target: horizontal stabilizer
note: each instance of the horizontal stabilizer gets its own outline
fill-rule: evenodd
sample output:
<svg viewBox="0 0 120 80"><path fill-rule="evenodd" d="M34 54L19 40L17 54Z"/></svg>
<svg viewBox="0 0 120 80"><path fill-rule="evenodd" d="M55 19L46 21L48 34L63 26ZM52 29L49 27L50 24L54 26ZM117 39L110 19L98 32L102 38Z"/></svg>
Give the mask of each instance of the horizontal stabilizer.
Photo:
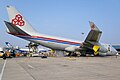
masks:
<svg viewBox="0 0 120 80"><path fill-rule="evenodd" d="M30 35L28 34L17 27L11 23L6 21L4 21L9 31L8 33L15 35Z"/></svg>

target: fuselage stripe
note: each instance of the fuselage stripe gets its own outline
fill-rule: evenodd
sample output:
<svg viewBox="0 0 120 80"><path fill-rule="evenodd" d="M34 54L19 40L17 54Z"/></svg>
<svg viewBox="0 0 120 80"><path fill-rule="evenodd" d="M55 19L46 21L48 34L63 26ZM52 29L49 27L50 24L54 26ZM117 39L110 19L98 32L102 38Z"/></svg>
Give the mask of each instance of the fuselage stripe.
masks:
<svg viewBox="0 0 120 80"><path fill-rule="evenodd" d="M64 40L60 40L56 39L43 37L35 36L18 36L18 37L26 39L39 40L41 40L46 41L59 43L72 45L79 46L80 46L81 43L68 41Z"/></svg>

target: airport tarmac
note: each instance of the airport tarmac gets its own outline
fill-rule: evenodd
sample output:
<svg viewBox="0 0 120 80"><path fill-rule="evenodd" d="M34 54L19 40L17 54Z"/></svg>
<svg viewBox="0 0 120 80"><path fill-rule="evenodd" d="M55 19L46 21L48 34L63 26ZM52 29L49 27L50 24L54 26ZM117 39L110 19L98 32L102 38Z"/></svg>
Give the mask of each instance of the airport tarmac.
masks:
<svg viewBox="0 0 120 80"><path fill-rule="evenodd" d="M41 57L23 58L17 58L7 59L5 64L5 60L1 59L0 60L0 71L1 73L2 70L3 72L1 76L1 78L0 80L119 80L120 78L120 57L110 56L108 57L80 57L76 58L60 57L53 58L49 57L45 59L39 58ZM3 66L4 64L5 66L3 71Z"/></svg>

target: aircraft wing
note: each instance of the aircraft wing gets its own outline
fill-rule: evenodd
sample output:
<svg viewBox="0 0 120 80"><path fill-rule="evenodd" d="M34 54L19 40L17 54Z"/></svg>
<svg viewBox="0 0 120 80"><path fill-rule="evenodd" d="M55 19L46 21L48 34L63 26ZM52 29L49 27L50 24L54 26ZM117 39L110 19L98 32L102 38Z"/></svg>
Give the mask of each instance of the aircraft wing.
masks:
<svg viewBox="0 0 120 80"><path fill-rule="evenodd" d="M89 22L90 24L91 29L88 35L83 43L82 49L86 51L86 53L89 52L93 52L96 56L98 53L99 48L100 49L101 44L99 42L102 32L102 30L101 32L93 22Z"/></svg>
<svg viewBox="0 0 120 80"><path fill-rule="evenodd" d="M86 39L85 38L85 42L91 41L92 42L99 42L100 36L101 38L102 30L101 32L93 22L89 22L90 24L91 30L88 35Z"/></svg>

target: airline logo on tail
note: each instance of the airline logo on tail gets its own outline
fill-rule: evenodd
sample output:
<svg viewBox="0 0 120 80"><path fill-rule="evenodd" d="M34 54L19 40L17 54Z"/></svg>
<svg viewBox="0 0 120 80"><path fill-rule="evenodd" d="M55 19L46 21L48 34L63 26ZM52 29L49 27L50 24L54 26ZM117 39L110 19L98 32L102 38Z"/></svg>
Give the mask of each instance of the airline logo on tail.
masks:
<svg viewBox="0 0 120 80"><path fill-rule="evenodd" d="M21 27L25 25L25 21L24 23L23 18L20 14L17 14L13 20L12 18L12 25L13 23L16 27L16 25L22 26Z"/></svg>

